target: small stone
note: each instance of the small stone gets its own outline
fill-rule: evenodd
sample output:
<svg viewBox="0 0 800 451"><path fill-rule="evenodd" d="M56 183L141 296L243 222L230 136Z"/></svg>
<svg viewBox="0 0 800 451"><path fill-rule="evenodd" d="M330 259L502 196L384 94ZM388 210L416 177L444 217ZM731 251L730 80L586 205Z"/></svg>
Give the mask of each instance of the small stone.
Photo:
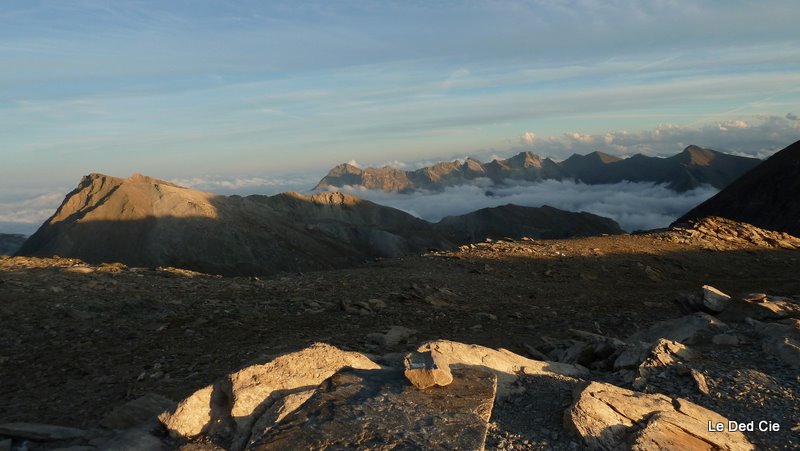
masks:
<svg viewBox="0 0 800 451"><path fill-rule="evenodd" d="M730 334L717 334L712 337L712 342L717 345L731 346L735 346L739 344L739 340L737 336Z"/></svg>
<svg viewBox="0 0 800 451"><path fill-rule="evenodd" d="M640 377L637 377L633 380L632 387L637 390L641 390L645 388L647 384L647 379L643 377L639 376Z"/></svg>
<svg viewBox="0 0 800 451"><path fill-rule="evenodd" d="M703 291L703 305L710 310L717 313L722 312L729 303L731 299L730 296L709 285L705 285L702 287Z"/></svg>
<svg viewBox="0 0 800 451"><path fill-rule="evenodd" d="M453 379L447 360L440 353L431 351L415 352L407 354L404 361L405 368L404 373L405 377L416 387L420 389L425 389L434 386L445 386L451 383Z"/></svg>
<svg viewBox="0 0 800 451"><path fill-rule="evenodd" d="M691 369L690 374L692 378L695 382L697 386L698 391L703 394L707 396L710 394L706 379L703 373L693 369Z"/></svg>

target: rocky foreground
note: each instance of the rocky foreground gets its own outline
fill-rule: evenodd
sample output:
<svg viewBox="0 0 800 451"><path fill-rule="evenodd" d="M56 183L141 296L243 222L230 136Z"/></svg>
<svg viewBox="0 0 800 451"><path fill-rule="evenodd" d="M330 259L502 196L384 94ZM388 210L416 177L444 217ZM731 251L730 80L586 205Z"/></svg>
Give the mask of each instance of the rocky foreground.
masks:
<svg viewBox="0 0 800 451"><path fill-rule="evenodd" d="M800 444L800 288L797 238L719 219L707 219L667 232L554 241L508 240L477 243L452 251L381 261L355 269L311 273L271 279L215 277L173 268L133 268L118 264L90 265L74 259L6 258L0 261L0 433L0 447L24 449L183 449L390 448L535 449L796 449ZM753 430L729 431L729 421L753 425Z"/></svg>

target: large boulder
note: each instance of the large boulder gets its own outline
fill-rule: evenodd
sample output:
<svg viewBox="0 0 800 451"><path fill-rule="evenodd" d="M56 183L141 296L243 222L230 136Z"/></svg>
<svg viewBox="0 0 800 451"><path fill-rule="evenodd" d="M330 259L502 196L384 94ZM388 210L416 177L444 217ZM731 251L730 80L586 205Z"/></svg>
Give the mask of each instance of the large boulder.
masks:
<svg viewBox="0 0 800 451"><path fill-rule="evenodd" d="M362 354L343 351L333 346L317 343L303 350L281 356L265 364L251 366L229 375L212 385L202 388L177 405L174 411L161 415L160 419L172 436L188 438L203 434L230 448L241 449L247 441L256 420L279 400L290 394L314 388L344 367L363 369L380 369L378 365Z"/></svg>
<svg viewBox="0 0 800 451"><path fill-rule="evenodd" d="M728 424L728 420L717 413L682 399L672 399L660 394L643 394L605 383L593 382L575 394L575 402L565 413L565 425L579 435L586 446L591 449L636 449L641 450L664 449L748 450L755 449L741 432L709 432L708 422Z"/></svg>
<svg viewBox="0 0 800 451"><path fill-rule="evenodd" d="M576 365L563 363L542 361L529 359L504 349L496 350L479 345L467 344L445 340L438 340L426 343L419 347L417 351L422 353L429 352L443 356L445 360L449 362L451 368L473 367L488 370L496 374L498 381L497 395L502 398L506 397L514 391L512 385L517 379L519 374L532 375L550 375L555 374L581 378L588 377L589 372L586 368Z"/></svg>

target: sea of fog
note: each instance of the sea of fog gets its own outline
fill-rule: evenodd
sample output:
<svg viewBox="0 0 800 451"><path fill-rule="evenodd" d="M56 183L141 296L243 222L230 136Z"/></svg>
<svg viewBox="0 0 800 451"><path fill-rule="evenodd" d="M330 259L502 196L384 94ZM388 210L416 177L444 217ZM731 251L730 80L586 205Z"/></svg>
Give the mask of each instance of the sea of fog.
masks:
<svg viewBox="0 0 800 451"><path fill-rule="evenodd" d="M482 208L511 204L534 207L546 205L564 210L578 212L583 211L612 218L626 231L644 230L665 227L695 206L717 193L717 189L706 185L680 194L660 184L625 182L601 185L588 185L571 181L546 180L541 182L506 186L466 185L448 188L440 192L418 192L406 194L388 193L382 191L366 190L361 187L344 187L346 191L377 203L399 209L429 221L436 222L447 216L464 214Z"/></svg>

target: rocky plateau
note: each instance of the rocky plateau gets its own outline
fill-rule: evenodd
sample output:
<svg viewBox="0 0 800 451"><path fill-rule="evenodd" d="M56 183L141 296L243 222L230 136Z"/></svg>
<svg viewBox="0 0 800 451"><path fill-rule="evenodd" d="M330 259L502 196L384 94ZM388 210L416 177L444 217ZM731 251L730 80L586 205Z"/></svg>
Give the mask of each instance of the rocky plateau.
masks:
<svg viewBox="0 0 800 451"><path fill-rule="evenodd" d="M0 270L0 449L64 449L75 450L170 449L193 450L251 449L797 449L800 426L800 260L798 237L718 218L707 218L673 229L648 233L551 240L527 238L482 241L447 250L375 261L353 268L272 276L268 278L215 276L172 267L142 268L119 263L91 264L72 258L2 257ZM731 422L754 424L754 430L710 432L708 426Z"/></svg>

